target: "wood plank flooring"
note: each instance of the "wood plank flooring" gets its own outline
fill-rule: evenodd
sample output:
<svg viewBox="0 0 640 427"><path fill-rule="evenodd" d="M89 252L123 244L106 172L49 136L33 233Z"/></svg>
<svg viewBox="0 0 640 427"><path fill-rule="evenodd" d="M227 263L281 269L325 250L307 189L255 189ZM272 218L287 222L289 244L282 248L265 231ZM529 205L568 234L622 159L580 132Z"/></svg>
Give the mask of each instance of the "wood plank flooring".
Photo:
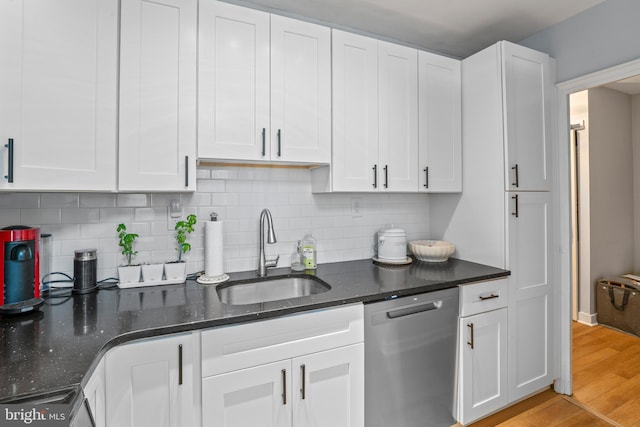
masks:
<svg viewBox="0 0 640 427"><path fill-rule="evenodd" d="M558 395L550 389L471 425L471 427L487 427L491 426L510 427L595 426L640 427L640 338L602 326L591 327L574 322L573 329L573 396Z"/></svg>

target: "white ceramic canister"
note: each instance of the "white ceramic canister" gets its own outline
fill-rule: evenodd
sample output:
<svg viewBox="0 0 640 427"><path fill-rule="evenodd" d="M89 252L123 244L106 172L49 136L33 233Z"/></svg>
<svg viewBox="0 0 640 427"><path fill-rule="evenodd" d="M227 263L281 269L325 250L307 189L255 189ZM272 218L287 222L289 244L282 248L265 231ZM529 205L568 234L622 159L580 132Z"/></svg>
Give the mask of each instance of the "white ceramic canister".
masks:
<svg viewBox="0 0 640 427"><path fill-rule="evenodd" d="M378 259L385 260L402 261L406 259L407 255L407 251L406 234L405 230L398 228L393 228L392 226L389 228L384 228L379 230L377 243L378 251Z"/></svg>

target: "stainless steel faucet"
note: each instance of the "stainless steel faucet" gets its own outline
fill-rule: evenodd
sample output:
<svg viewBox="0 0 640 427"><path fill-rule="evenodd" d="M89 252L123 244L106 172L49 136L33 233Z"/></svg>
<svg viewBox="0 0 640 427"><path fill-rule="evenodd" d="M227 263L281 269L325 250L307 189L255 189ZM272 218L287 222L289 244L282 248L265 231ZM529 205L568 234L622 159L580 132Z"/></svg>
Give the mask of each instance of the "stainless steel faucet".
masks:
<svg viewBox="0 0 640 427"><path fill-rule="evenodd" d="M259 234L260 238L259 243L259 260L257 274L261 277L266 276L268 268L276 267L279 260L279 254L275 259L267 260L265 255L264 246L264 220L267 219L267 243L272 244L277 242L273 225L272 217L270 211L267 209L263 209L260 215L260 229Z"/></svg>

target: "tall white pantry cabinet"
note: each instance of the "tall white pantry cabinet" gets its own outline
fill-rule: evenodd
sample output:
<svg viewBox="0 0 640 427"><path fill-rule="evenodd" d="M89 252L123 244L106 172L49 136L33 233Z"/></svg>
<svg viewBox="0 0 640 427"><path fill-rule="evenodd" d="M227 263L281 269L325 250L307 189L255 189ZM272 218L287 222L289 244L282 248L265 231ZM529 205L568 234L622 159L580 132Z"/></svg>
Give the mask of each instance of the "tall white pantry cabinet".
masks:
<svg viewBox="0 0 640 427"><path fill-rule="evenodd" d="M462 61L463 119L463 193L454 200L450 198L435 204L433 214L435 222L447 218L443 239L456 242L459 258L510 270L507 325L508 333L507 371L508 375L508 401L513 402L550 385L555 377L553 362L554 341L552 331L556 273L551 254L552 221L550 171L552 77L551 72L552 60L547 55L507 42L500 42Z"/></svg>

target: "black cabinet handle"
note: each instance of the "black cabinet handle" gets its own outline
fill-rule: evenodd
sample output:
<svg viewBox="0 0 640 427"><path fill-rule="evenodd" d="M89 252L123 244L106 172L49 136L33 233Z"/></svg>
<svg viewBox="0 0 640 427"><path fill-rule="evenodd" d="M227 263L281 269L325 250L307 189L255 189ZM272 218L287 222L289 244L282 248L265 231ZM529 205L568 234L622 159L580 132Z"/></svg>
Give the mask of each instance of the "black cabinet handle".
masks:
<svg viewBox="0 0 640 427"><path fill-rule="evenodd" d="M4 145L8 150L8 173L3 177L10 183L14 183L14 139L9 137L8 143Z"/></svg>
<svg viewBox="0 0 640 427"><path fill-rule="evenodd" d="M425 184L423 186L426 188L430 187L429 186L429 168L427 167L423 170L425 173Z"/></svg>
<svg viewBox="0 0 640 427"><path fill-rule="evenodd" d="M185 156L185 187L188 187L189 185L189 156Z"/></svg>
<svg viewBox="0 0 640 427"><path fill-rule="evenodd" d="M282 399L283 405L286 405L287 403L287 399L286 394L287 396L286 383L286 369L282 369L281 374L282 372Z"/></svg>
<svg viewBox="0 0 640 427"><path fill-rule="evenodd" d="M498 298L499 298L499 295L493 294L492 294L488 296L479 296L479 299L482 301Z"/></svg>
<svg viewBox="0 0 640 427"><path fill-rule="evenodd" d="M178 347L178 362L179 366L178 379L178 384L181 385L183 384L183 347L181 343Z"/></svg>
<svg viewBox="0 0 640 427"><path fill-rule="evenodd" d="M281 129L278 129L277 134L278 147L277 156L280 157L281 157Z"/></svg>
<svg viewBox="0 0 640 427"><path fill-rule="evenodd" d="M388 165L385 165L384 167L385 179L384 188L388 188Z"/></svg>
<svg viewBox="0 0 640 427"><path fill-rule="evenodd" d="M511 169L515 171L515 183L514 181L511 185L515 186L517 189L519 186L519 175L518 164L515 164Z"/></svg>
<svg viewBox="0 0 640 427"><path fill-rule="evenodd" d="M262 128L262 156L263 158L266 154L266 128Z"/></svg>
<svg viewBox="0 0 640 427"><path fill-rule="evenodd" d="M300 365L301 371L301 375L302 383L300 391L301 393L301 399L305 401L306 395L306 368L305 364Z"/></svg>
<svg viewBox="0 0 640 427"><path fill-rule="evenodd" d="M373 184L373 188L376 189L377 189L377 165L378 164L374 165L372 169L373 169L374 180Z"/></svg>
<svg viewBox="0 0 640 427"><path fill-rule="evenodd" d="M511 215L515 216L517 219L519 215L519 203L518 196L517 194L513 196L512 195L512 199L515 201L515 211L511 213L513 214Z"/></svg>

